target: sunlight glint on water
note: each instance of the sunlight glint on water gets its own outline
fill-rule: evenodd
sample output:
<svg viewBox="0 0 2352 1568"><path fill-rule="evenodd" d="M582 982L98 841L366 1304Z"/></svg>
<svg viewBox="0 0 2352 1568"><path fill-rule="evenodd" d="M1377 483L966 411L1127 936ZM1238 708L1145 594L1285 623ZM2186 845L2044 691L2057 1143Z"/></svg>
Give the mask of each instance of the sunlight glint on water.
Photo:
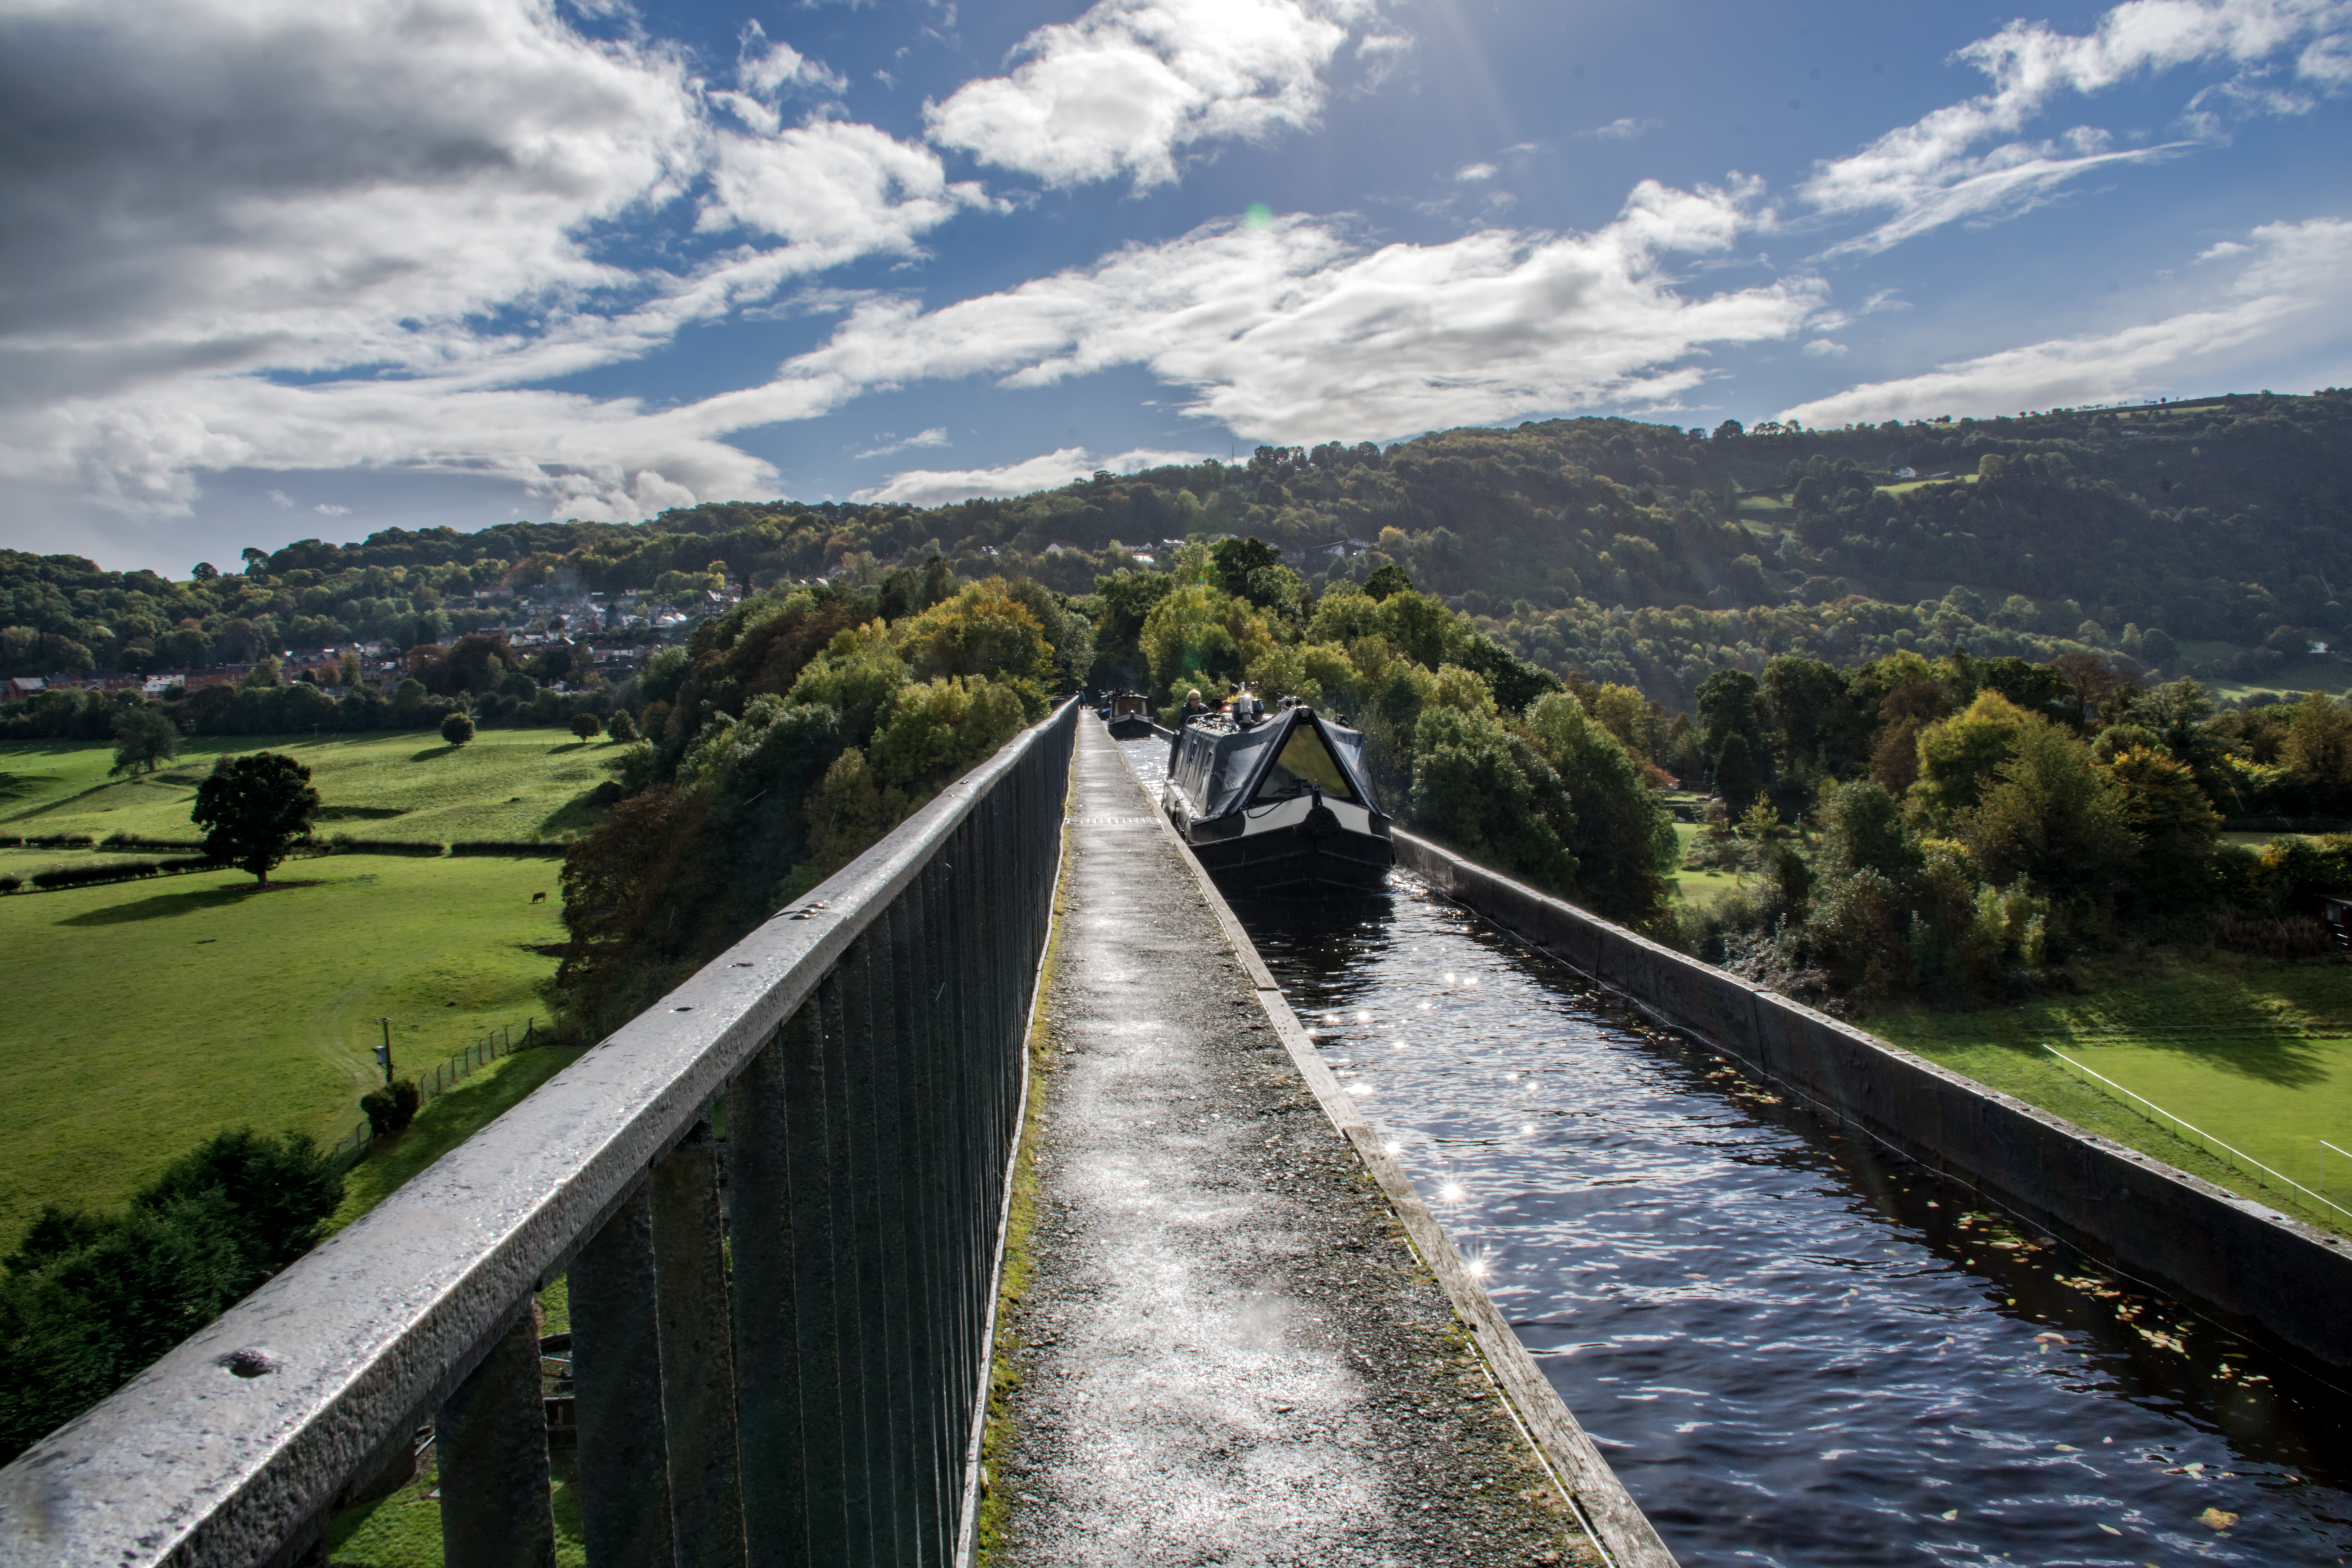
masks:
<svg viewBox="0 0 2352 1568"><path fill-rule="evenodd" d="M1705 1051L1646 1029L1402 878L1397 892L1301 928L1296 910L1235 907L1327 1061L1362 1106L1578 1416L1685 1564L2335 1563L2352 1556L2344 1398L2158 1299L2125 1287L2068 1249L2011 1227L1971 1195L1825 1129ZM1165 745L1131 742L1123 749L1149 782ZM1391 1030L1409 1016L1411 1050Z"/></svg>

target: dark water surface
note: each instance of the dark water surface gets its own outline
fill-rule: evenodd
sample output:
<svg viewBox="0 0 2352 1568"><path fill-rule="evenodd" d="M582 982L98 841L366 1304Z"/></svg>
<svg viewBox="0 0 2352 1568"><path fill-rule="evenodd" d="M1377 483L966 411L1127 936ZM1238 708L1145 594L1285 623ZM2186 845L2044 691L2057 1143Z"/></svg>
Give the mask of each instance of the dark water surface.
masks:
<svg viewBox="0 0 2352 1568"><path fill-rule="evenodd" d="M1821 1123L1702 1047L1660 1031L1401 875L1392 895L1303 920L1297 909L1235 907L1295 1008L1575 1413L1685 1564L2334 1564L2352 1560L2352 1400L2006 1217L1970 1193ZM1123 747L1147 779L1159 773L1165 743Z"/></svg>

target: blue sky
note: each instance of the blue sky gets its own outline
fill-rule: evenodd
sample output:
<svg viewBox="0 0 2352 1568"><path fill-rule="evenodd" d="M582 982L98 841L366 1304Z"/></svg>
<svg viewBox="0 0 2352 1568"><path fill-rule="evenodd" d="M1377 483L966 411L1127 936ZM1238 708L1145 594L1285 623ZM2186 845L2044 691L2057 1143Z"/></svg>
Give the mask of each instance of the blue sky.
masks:
<svg viewBox="0 0 2352 1568"><path fill-rule="evenodd" d="M566 516L634 519L703 499L944 500L1040 488L1098 468L1591 412L1696 426L1979 414L2218 389L2304 391L2352 379L2352 0L2145 0L2039 10L1663 1L1633 7L1517 0L1106 0L1101 4L682 4L517 0L1 0L0 544L171 570L303 536Z"/></svg>

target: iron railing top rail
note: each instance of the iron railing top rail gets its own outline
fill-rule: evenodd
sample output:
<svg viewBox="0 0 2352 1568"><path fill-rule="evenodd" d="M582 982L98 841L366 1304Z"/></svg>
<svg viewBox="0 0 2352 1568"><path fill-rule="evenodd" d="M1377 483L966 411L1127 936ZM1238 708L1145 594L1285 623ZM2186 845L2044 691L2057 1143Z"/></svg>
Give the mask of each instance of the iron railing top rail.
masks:
<svg viewBox="0 0 2352 1568"><path fill-rule="evenodd" d="M317 1521L367 1463L405 1439L638 1185L651 1163L684 1137L871 922L953 838L978 802L1055 727L1072 722L1077 704L1069 701L955 783L848 867L767 922L354 1223L163 1357L113 1395L0 1469L0 1564L268 1563Z"/></svg>

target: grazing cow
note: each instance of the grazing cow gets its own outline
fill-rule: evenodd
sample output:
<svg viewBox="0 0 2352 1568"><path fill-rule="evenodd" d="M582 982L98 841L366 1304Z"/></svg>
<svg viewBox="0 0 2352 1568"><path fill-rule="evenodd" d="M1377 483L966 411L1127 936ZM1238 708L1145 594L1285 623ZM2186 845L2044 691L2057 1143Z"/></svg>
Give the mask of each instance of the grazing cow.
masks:
<svg viewBox="0 0 2352 1568"><path fill-rule="evenodd" d="M546 901L547 894L543 891L538 891L533 894L530 901L535 904Z"/></svg>

